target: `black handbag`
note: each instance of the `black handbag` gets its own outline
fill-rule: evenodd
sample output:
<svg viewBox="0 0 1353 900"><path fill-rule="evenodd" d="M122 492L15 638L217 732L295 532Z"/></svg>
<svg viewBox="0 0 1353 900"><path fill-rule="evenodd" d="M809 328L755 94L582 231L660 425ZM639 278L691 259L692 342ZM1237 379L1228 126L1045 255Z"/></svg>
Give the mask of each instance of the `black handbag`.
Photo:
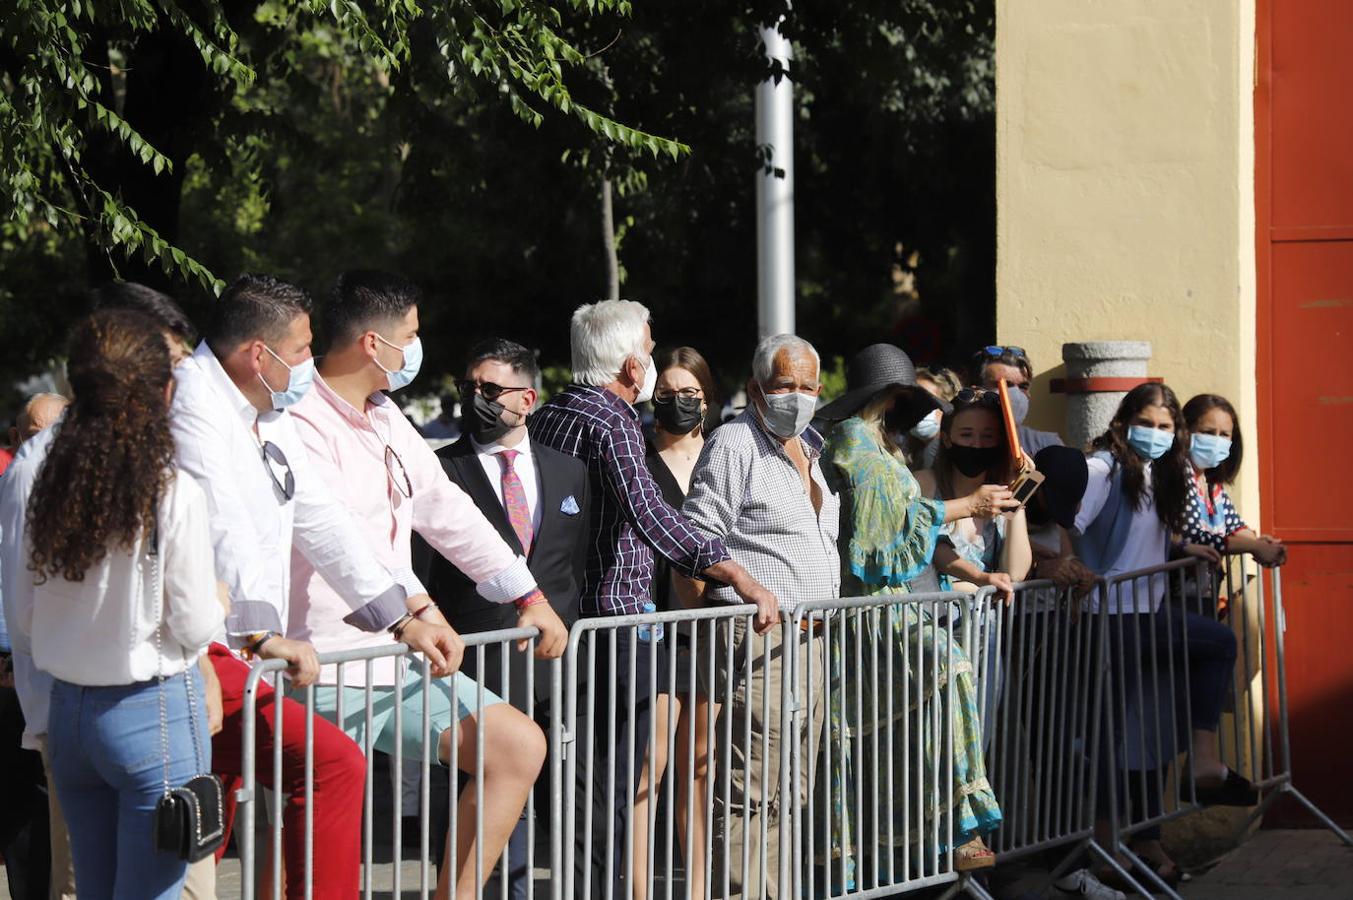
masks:
<svg viewBox="0 0 1353 900"><path fill-rule="evenodd" d="M180 787L171 788L169 780L169 752L166 691L161 636L163 628L163 596L158 549L158 526L150 541L153 572L153 588L159 600L161 612L155 633L158 663L160 732L164 762L163 777L164 794L157 803L153 816L154 846L157 851L169 853L194 864L212 854L224 843L224 803L222 782L213 774L197 774ZM195 663L190 662L185 669L185 684L188 697L196 767L201 768L203 758L198 731L198 719L192 675Z"/></svg>

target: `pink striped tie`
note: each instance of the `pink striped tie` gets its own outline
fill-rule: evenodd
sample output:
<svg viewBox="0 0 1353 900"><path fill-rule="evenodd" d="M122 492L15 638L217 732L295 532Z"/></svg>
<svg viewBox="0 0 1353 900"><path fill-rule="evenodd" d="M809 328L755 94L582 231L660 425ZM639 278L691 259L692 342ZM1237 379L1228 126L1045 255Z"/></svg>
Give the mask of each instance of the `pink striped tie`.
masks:
<svg viewBox="0 0 1353 900"><path fill-rule="evenodd" d="M530 510L521 480L514 468L514 460L519 454L518 450L507 449L499 452L498 456L503 463L502 492L504 506L507 512L509 521L517 535L522 546L524 554L529 555L534 535Z"/></svg>

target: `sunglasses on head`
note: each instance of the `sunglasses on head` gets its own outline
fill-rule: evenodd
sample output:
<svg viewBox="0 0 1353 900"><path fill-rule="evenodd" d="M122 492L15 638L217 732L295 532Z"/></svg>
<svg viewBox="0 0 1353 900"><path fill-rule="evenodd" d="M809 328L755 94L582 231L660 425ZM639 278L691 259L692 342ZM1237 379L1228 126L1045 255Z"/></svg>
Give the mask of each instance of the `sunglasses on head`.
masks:
<svg viewBox="0 0 1353 900"><path fill-rule="evenodd" d="M969 387L961 390L954 398L953 403L957 405L984 405L999 407L1000 401L998 391L979 387Z"/></svg>
<svg viewBox="0 0 1353 900"><path fill-rule="evenodd" d="M1027 359L1027 354L1023 347L1013 346L988 345L981 350L976 354L977 357L987 359L998 359L1007 355L1016 358L1023 358Z"/></svg>
<svg viewBox="0 0 1353 900"><path fill-rule="evenodd" d="M457 383L457 387L462 399L469 399L477 390L486 400L493 401L505 393L528 390L528 387L506 387L490 382L477 383L469 380L463 380Z"/></svg>

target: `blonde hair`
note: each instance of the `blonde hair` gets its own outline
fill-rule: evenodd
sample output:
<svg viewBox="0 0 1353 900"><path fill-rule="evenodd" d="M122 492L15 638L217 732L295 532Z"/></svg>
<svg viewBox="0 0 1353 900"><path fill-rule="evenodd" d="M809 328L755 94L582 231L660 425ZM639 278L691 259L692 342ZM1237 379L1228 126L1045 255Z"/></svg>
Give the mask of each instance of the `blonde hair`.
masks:
<svg viewBox="0 0 1353 900"><path fill-rule="evenodd" d="M916 370L916 376L917 380L925 379L931 381L939 388L940 396L945 402L951 402L962 388L961 380L951 369L943 367L923 367Z"/></svg>
<svg viewBox="0 0 1353 900"><path fill-rule="evenodd" d="M885 390L874 396L857 414L869 432L878 442L885 452L905 463L907 462L906 455L884 425L884 419L887 412L891 407L897 395L896 390Z"/></svg>

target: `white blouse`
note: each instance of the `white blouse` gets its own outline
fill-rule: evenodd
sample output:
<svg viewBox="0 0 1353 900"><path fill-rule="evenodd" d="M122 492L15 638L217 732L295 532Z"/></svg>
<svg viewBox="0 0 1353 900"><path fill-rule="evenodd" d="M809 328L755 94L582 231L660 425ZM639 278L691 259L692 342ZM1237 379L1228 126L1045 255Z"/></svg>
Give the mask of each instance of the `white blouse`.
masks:
<svg viewBox="0 0 1353 900"><path fill-rule="evenodd" d="M38 585L31 576L16 579L18 627L29 641L36 667L66 682L89 686L123 685L177 674L195 662L224 621L224 611L218 599L205 493L189 474L177 469L159 508L159 563L163 598L152 596L156 562L145 549L146 537L138 538L130 552L115 547L77 583L54 575ZM161 654L156 649L156 630L160 630Z"/></svg>

